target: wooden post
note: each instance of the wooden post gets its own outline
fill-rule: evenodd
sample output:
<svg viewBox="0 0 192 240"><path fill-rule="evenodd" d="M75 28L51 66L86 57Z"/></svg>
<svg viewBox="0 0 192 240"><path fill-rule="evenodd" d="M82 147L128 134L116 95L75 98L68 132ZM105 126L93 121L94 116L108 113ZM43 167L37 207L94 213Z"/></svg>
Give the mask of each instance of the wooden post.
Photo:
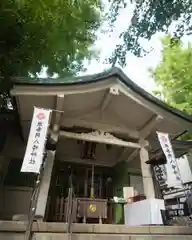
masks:
<svg viewBox="0 0 192 240"><path fill-rule="evenodd" d="M147 162L149 159L148 152L146 148L142 147L141 146L140 153L141 167L142 175L143 179L144 193L147 199L148 198L155 198L155 194L153 181L151 169L150 165L146 164L146 160Z"/></svg>
<svg viewBox="0 0 192 240"><path fill-rule="evenodd" d="M88 197L88 170L86 167L85 172L86 170L85 176L84 189L84 197Z"/></svg>
<svg viewBox="0 0 192 240"><path fill-rule="evenodd" d="M99 197L102 198L102 190L103 188L102 183L103 185L102 177L102 173L100 173L100 177L99 181L100 179L99 184Z"/></svg>
<svg viewBox="0 0 192 240"><path fill-rule="evenodd" d="M92 170L91 183L91 189L90 196L91 194L90 198L94 198L94 164L92 164Z"/></svg>

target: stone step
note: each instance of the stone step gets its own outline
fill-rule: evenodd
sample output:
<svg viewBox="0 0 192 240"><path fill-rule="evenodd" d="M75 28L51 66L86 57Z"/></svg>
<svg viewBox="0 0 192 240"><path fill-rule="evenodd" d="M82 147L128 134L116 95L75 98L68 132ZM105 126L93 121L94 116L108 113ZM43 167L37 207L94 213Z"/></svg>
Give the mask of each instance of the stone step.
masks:
<svg viewBox="0 0 192 240"><path fill-rule="evenodd" d="M71 239L67 233L68 225L64 223L40 222L34 222L32 229L33 236L33 240L91 240L162 240L192 240L192 227L178 226L150 226L132 227L128 227L124 225L97 224L72 224L72 234ZM25 231L27 226L27 222L17 221L0 221L0 240L24 240Z"/></svg>
<svg viewBox="0 0 192 240"><path fill-rule="evenodd" d="M70 237L69 234L55 233L34 233L32 240L192 240L192 235L180 235L176 236L170 235L136 235L118 234L72 234Z"/></svg>
<svg viewBox="0 0 192 240"><path fill-rule="evenodd" d="M175 236L167 235L137 235L117 234L72 234L71 237L68 234L64 233L34 233L32 237L32 240L192 240L192 235L179 235ZM24 240L24 234L22 233L0 233L0 239L5 240Z"/></svg>
<svg viewBox="0 0 192 240"><path fill-rule="evenodd" d="M0 240L24 240L24 233L15 233L11 232L13 233L5 232L0 232Z"/></svg>

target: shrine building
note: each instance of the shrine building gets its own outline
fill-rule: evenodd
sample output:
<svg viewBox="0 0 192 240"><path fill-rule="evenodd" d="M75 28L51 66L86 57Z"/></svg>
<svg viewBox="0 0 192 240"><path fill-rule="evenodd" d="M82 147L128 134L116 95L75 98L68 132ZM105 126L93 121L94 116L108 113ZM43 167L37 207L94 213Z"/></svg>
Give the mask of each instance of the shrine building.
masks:
<svg viewBox="0 0 192 240"><path fill-rule="evenodd" d="M133 187L135 194L147 199L159 198L158 185L151 170L151 164L145 163L151 160L160 161L162 157L162 151L157 138L157 131L169 134L175 153L178 157L191 150L191 147L176 144L177 139L183 135L192 133L192 117L167 105L135 84L119 68L113 68L107 71L97 74L70 79L30 79L20 78L14 79L14 84L11 92L17 112L17 125L7 127L6 136L0 155L1 190L0 195L0 219L12 221L16 215L27 216L29 210L31 197L36 179L36 175L32 173L21 173L20 171L26 147L34 107L52 110L48 136L47 157L40 185L35 215L39 219L46 222L66 222L66 200L69 196L69 189L72 183L76 207L73 213L73 221L77 223L93 223L114 224L114 220L110 212L109 200L115 197L123 198L123 187ZM92 204L92 208L100 206L98 219L93 220L92 216L85 216L83 211L79 210L82 200L83 204L90 199L95 199L96 205Z"/></svg>

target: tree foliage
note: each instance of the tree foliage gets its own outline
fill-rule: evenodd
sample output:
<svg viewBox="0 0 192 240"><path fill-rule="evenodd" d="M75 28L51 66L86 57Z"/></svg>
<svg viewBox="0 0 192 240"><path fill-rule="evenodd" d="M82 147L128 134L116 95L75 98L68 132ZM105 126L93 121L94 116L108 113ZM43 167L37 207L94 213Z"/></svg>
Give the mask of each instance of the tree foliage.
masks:
<svg viewBox="0 0 192 240"><path fill-rule="evenodd" d="M116 46L111 58L109 59L110 63L118 62L122 66L126 65L126 58L127 52L131 52L137 56L141 56L147 52L143 48L141 43L141 39L145 39L150 40L153 35L158 32L163 32L167 33L170 26L174 24L173 32L175 36L182 36L185 34L192 34L192 23L191 19L192 13L192 1L190 0L150 0L131 0L132 4L134 4L134 10L130 25L126 22L125 18L123 23L128 25L126 30L121 33L120 37L123 43ZM121 0L109 0L111 5L109 18L112 24L115 22L118 17L119 13L122 8L127 7L127 3L131 1Z"/></svg>
<svg viewBox="0 0 192 240"><path fill-rule="evenodd" d="M180 39L174 39L168 36L162 40L163 45L162 56L162 60L156 68L152 71L152 76L157 84L159 88L158 94L160 93L163 97L166 102L174 107L175 107L192 115L192 45L188 43L188 45L184 47Z"/></svg>
<svg viewBox="0 0 192 240"><path fill-rule="evenodd" d="M48 67L48 74L58 73L60 76L65 75L73 75L83 69L83 60L90 57L92 53L90 47L94 42L96 38L96 31L99 27L102 21L101 12L102 7L99 1L95 0L9 0L1 0L0 5L0 81L0 89L1 93L9 90L11 81L9 81L11 76L28 76L29 73L35 74L41 71L42 66Z"/></svg>

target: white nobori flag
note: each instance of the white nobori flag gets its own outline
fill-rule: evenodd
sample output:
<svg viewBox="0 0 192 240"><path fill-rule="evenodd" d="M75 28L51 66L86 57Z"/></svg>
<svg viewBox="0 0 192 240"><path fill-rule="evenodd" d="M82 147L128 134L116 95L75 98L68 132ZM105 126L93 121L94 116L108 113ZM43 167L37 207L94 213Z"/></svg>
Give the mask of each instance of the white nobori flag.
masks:
<svg viewBox="0 0 192 240"><path fill-rule="evenodd" d="M21 172L28 172L39 173L42 162L44 151L45 144L46 140L47 130L48 132L49 121L51 110L48 110L34 107L34 111L31 126L28 141L24 158L23 163L21 168Z"/></svg>
<svg viewBox="0 0 192 240"><path fill-rule="evenodd" d="M158 139L160 143L162 149L164 153L167 160L167 164L165 165L167 174L167 183L168 187L182 187L183 184L182 183L181 175L179 171L179 170L175 156L172 146L170 141L169 136L167 133L157 132Z"/></svg>

